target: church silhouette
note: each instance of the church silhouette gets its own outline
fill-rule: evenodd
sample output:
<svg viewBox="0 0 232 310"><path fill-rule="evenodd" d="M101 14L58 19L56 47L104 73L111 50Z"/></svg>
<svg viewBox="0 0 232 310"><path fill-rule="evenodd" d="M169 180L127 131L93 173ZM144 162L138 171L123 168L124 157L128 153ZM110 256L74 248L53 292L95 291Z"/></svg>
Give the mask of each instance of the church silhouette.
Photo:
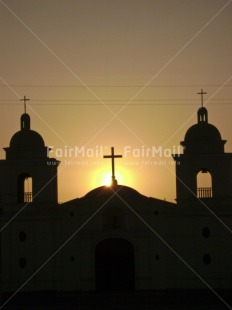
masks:
<svg viewBox="0 0 232 310"><path fill-rule="evenodd" d="M111 155L103 156L112 160L112 183L110 187L102 186L94 189L82 197L60 204L58 203L57 176L59 161L48 157L48 149L39 133L31 129L30 117L25 108L20 120L21 129L10 139L9 147L5 147L6 158L0 161L0 218L1 222L0 261L1 305L9 309L186 309L190 304L195 309L225 309L232 305L231 291L232 287L232 254L231 239L232 217L232 153L225 153L224 149L225 141L216 127L208 122L208 110L202 105L197 112L197 123L188 129L182 142L183 153L172 155L176 165L176 204L143 195L132 188L118 184L115 175L114 159L122 155L114 155L114 147L111 148ZM208 187L200 185L202 174L207 175L209 182ZM28 98L24 97L24 104Z"/></svg>

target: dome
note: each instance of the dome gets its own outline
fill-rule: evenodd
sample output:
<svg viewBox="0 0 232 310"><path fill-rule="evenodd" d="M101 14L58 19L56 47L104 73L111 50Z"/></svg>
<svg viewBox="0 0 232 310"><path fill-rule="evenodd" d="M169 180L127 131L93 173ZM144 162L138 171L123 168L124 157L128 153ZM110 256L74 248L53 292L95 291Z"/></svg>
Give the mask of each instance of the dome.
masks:
<svg viewBox="0 0 232 310"><path fill-rule="evenodd" d="M199 123L194 125L189 128L186 133L185 138L185 142L201 142L199 141L206 142L212 141L218 142L216 141L221 141L221 135L219 131L214 125L205 122L201 122Z"/></svg>
<svg viewBox="0 0 232 310"><path fill-rule="evenodd" d="M30 117L27 113L23 113L20 120L21 122L21 130L15 133L11 138L9 147L3 148L6 152L6 160L13 160L18 159L16 160L36 159L47 158L48 156L49 148L45 147L44 141L41 135L35 131L30 129Z"/></svg>
<svg viewBox="0 0 232 310"><path fill-rule="evenodd" d="M109 203L115 205L120 205L125 204L129 201L138 204L145 199L147 199L147 197L141 194L137 191L130 187L121 185L116 185L113 187L109 186L101 186L94 189L89 192L83 197L74 199L70 201L63 203L63 205L70 206L84 206L94 207L98 206L102 207Z"/></svg>
<svg viewBox="0 0 232 310"><path fill-rule="evenodd" d="M208 113L206 107L201 107L198 111L197 115L198 117L198 123L190 127L186 132L184 141L181 142L181 144L184 148L184 153L190 154L197 153L207 154L208 153L224 153L224 144L227 142L224 140L222 140L221 135L218 129L213 125L208 122Z"/></svg>
<svg viewBox="0 0 232 310"><path fill-rule="evenodd" d="M139 192L132 188L127 186L119 185L117 185L112 188L111 186L101 186L96 188L92 190L83 197L83 198L88 199L93 199L101 197L112 196L116 191L117 195L115 196L125 197L129 198L128 197L132 198L133 197L135 198L139 196L144 196L139 193Z"/></svg>
<svg viewBox="0 0 232 310"><path fill-rule="evenodd" d="M10 144L10 148L14 149L23 148L38 148L45 147L45 144L43 139L40 134L33 130L22 130L17 132L16 132L11 139Z"/></svg>
<svg viewBox="0 0 232 310"><path fill-rule="evenodd" d="M23 113L20 119L21 126L21 130L15 133L11 139L10 144L10 148L14 149L31 148L41 148L45 147L45 144L43 139L40 134L39 134L35 131L30 129L30 117L27 113Z"/></svg>

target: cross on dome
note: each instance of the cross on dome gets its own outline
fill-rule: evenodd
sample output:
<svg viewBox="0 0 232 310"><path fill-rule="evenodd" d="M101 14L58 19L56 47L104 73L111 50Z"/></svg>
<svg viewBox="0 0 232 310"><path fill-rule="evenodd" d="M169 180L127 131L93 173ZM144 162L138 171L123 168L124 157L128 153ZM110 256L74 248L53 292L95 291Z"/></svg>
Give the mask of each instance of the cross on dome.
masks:
<svg viewBox="0 0 232 310"><path fill-rule="evenodd" d="M25 94L23 99L20 99L20 101L24 101L24 112L26 115L26 102L30 100L29 98L26 98Z"/></svg>
<svg viewBox="0 0 232 310"><path fill-rule="evenodd" d="M115 177L115 166L114 159L117 158L122 158L122 155L115 155L114 152L114 147L111 147L111 155L104 155L103 158L111 158L112 168L112 178L111 176L112 180L111 185L113 186L117 185L117 181Z"/></svg>
<svg viewBox="0 0 232 310"><path fill-rule="evenodd" d="M206 92L204 92L202 88L201 91L201 92L196 93L201 95L201 105L203 108L203 99L204 101L203 95L208 93Z"/></svg>

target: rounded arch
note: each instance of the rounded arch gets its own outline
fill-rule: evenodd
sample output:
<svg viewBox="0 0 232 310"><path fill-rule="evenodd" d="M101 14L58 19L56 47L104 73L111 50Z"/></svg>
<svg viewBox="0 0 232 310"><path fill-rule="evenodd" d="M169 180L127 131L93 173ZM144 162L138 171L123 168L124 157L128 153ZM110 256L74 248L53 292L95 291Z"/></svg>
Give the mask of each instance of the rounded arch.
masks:
<svg viewBox="0 0 232 310"><path fill-rule="evenodd" d="M108 238L99 242L96 247L95 252L95 282L97 291L129 291L134 290L135 286L135 271L134 252L134 248L131 242L123 238Z"/></svg>
<svg viewBox="0 0 232 310"><path fill-rule="evenodd" d="M212 188L212 175L208 168L201 168L197 173L196 180L197 178L197 197L200 198L211 198L213 197Z"/></svg>
<svg viewBox="0 0 232 310"><path fill-rule="evenodd" d="M18 203L32 202L33 192L33 180L31 175L27 173L22 173L18 176L17 183L17 197Z"/></svg>

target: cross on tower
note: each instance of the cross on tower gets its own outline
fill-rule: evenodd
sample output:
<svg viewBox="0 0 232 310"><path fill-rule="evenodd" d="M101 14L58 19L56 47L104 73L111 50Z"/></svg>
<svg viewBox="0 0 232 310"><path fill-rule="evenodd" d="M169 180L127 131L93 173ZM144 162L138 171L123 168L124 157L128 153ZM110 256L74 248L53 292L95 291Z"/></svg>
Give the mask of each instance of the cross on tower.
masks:
<svg viewBox="0 0 232 310"><path fill-rule="evenodd" d="M20 99L20 101L24 101L24 113L26 113L26 102L30 100L29 98L26 98L25 94L23 99Z"/></svg>
<svg viewBox="0 0 232 310"><path fill-rule="evenodd" d="M208 93L206 92L204 92L202 88L201 91L201 92L196 93L201 95L201 104L203 108L203 95Z"/></svg>
<svg viewBox="0 0 232 310"><path fill-rule="evenodd" d="M112 180L111 184L112 186L117 185L117 180L115 178L115 168L114 159L117 158L122 158L122 155L115 155L114 152L114 147L111 147L111 155L106 155L102 157L105 158L110 158L112 159L111 163L112 161Z"/></svg>

